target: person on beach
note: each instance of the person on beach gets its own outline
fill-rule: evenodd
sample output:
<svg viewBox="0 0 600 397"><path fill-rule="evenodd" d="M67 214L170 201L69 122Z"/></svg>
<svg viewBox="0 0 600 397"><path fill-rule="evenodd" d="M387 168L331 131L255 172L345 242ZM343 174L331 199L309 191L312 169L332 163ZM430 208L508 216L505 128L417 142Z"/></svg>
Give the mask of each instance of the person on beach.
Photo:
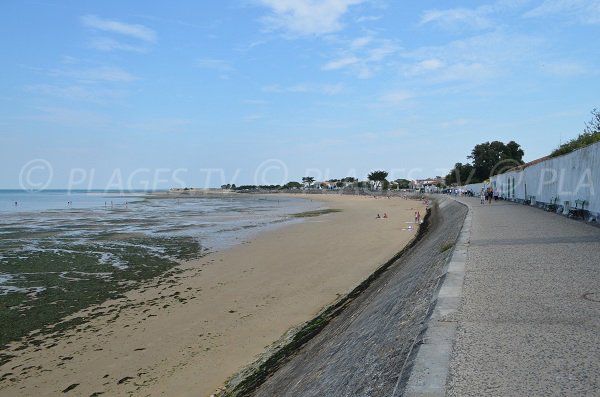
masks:
<svg viewBox="0 0 600 397"><path fill-rule="evenodd" d="M376 217L376 219L381 219L381 217L379 213L378 213Z"/></svg>
<svg viewBox="0 0 600 397"><path fill-rule="evenodd" d="M417 223L418 219L417 216L417 212L415 212L415 219L414 223Z"/></svg>
<svg viewBox="0 0 600 397"><path fill-rule="evenodd" d="M384 218L388 219L386 218L388 218L387 213L384 213L383 219Z"/></svg>
<svg viewBox="0 0 600 397"><path fill-rule="evenodd" d="M421 222L421 218L420 211L418 211L417 214L417 224L420 224Z"/></svg>

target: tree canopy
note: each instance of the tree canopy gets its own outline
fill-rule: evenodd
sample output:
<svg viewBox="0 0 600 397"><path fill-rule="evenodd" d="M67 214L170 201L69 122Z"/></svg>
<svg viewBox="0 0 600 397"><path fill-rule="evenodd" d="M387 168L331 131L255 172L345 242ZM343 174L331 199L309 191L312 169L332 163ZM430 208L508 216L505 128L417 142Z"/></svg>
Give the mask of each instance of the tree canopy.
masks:
<svg viewBox="0 0 600 397"><path fill-rule="evenodd" d="M445 182L447 186L454 185L462 185L472 183L474 176L475 171L473 165L469 164L456 163L453 169L445 178Z"/></svg>
<svg viewBox="0 0 600 397"><path fill-rule="evenodd" d="M524 152L518 143L511 141L506 144L498 141L480 143L474 147L467 159L472 160L472 163L456 163L451 172L445 178L446 185L462 185L470 183L478 183L483 181L494 175L502 173L518 165L523 164L523 160Z"/></svg>
<svg viewBox="0 0 600 397"><path fill-rule="evenodd" d="M306 176L304 177L302 177L302 182L309 186L315 181L315 179L314 177Z"/></svg>
<svg viewBox="0 0 600 397"><path fill-rule="evenodd" d="M298 182L294 181L291 181L284 185L284 188L291 189L301 188L302 186L302 184Z"/></svg>
<svg viewBox="0 0 600 397"><path fill-rule="evenodd" d="M405 179L396 179L394 182L398 185L398 189L406 189L410 188L410 186L411 182L409 180Z"/></svg>
<svg viewBox="0 0 600 397"><path fill-rule="evenodd" d="M561 145L550 154L551 157L555 157L566 154L589 145L600 141L600 110L594 109L590 112L593 116L591 121L585 124L584 132L577 137Z"/></svg>
<svg viewBox="0 0 600 397"><path fill-rule="evenodd" d="M376 189L385 181L388 175L388 171L379 170L377 171L372 171L372 172L368 174L368 179L373 182Z"/></svg>
<svg viewBox="0 0 600 397"><path fill-rule="evenodd" d="M523 163L522 159L524 152L514 140L506 144L499 141L493 141L476 145L473 149L471 155L466 158L472 159L472 164L475 170L474 174L475 178L481 182L487 179L491 176L496 175Z"/></svg>

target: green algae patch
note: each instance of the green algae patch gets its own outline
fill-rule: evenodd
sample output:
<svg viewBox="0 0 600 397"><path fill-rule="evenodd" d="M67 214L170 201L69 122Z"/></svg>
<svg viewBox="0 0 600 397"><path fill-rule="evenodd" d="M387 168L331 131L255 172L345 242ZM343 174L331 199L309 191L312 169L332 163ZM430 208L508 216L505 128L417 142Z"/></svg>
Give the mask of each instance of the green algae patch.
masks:
<svg viewBox="0 0 600 397"><path fill-rule="evenodd" d="M38 241L34 247L5 252L0 260L0 270L11 277L3 286L5 290L0 296L0 349L38 329L45 333L69 329L81 323L82 319L60 321L66 317L90 306L121 297L127 291L134 288L142 282L162 275L176 266L183 260L190 260L201 256L202 247L197 240L189 237L132 237L124 239L97 240L82 244L64 239ZM0 356L0 363L7 358Z"/></svg>
<svg viewBox="0 0 600 397"><path fill-rule="evenodd" d="M331 213L335 213L343 211L339 209L320 209L322 210L317 210L309 211L293 214L292 213L292 217L298 218L315 217Z"/></svg>
<svg viewBox="0 0 600 397"><path fill-rule="evenodd" d="M442 253L450 249L454 246L454 242L448 242L444 244L440 247L440 253Z"/></svg>

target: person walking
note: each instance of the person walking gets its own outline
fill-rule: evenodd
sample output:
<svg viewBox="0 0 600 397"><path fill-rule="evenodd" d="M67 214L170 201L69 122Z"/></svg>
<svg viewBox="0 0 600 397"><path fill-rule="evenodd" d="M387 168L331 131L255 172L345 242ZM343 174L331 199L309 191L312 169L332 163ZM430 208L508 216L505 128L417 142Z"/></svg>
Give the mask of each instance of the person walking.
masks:
<svg viewBox="0 0 600 397"><path fill-rule="evenodd" d="M483 188L482 187L480 194L480 204L485 204L485 192Z"/></svg>

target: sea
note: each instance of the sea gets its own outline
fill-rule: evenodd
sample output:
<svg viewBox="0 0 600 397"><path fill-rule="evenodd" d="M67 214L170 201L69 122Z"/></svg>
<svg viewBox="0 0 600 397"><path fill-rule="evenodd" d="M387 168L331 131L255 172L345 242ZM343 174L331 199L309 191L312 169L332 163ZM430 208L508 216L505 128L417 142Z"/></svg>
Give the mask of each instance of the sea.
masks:
<svg viewBox="0 0 600 397"><path fill-rule="evenodd" d="M292 215L322 208L321 204L305 199L273 195L150 192L82 191L48 190L39 192L15 190L0 190L0 346L36 328L46 326L84 307L116 297L144 280L160 276L184 261L199 258L208 253L228 248L253 237L259 233L302 220Z"/></svg>

